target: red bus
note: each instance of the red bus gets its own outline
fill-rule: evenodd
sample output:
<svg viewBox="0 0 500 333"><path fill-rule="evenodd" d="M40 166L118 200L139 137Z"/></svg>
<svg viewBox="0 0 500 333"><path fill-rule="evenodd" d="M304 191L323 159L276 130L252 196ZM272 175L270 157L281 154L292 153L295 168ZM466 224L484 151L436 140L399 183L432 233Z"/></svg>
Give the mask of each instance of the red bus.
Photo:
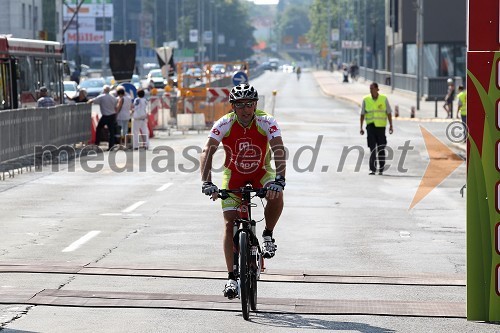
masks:
<svg viewBox="0 0 500 333"><path fill-rule="evenodd" d="M63 46L59 42L14 38L0 34L0 110L5 109L15 109L23 107L34 107L38 98L38 91L41 86L46 86L50 94L59 105L63 102Z"/></svg>

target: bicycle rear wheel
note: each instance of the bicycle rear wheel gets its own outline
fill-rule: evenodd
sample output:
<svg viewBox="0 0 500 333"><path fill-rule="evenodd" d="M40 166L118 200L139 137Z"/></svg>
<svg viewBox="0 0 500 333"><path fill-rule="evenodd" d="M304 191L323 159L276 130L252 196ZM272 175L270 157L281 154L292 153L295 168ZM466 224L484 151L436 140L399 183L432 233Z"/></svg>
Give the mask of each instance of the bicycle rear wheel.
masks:
<svg viewBox="0 0 500 333"><path fill-rule="evenodd" d="M239 267L240 289L240 299L241 301L243 318L247 320L249 319L250 303L249 305L250 297L249 293L250 285L249 258L248 237L246 231L241 231L239 235Z"/></svg>

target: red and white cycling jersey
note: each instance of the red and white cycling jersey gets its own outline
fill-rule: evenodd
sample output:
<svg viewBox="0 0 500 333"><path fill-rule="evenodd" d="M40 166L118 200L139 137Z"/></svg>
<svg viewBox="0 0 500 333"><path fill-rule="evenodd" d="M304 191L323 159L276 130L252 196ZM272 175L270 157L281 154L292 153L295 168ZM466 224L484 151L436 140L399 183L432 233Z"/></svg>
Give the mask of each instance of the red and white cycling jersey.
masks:
<svg viewBox="0 0 500 333"><path fill-rule="evenodd" d="M251 174L263 170L270 170L269 141L274 138L281 136L281 131L274 117L260 110L256 110L254 119L248 127L244 127L237 121L237 117L235 113L231 112L217 120L211 130L209 137L222 142L226 155L224 166L233 173L244 174Z"/></svg>

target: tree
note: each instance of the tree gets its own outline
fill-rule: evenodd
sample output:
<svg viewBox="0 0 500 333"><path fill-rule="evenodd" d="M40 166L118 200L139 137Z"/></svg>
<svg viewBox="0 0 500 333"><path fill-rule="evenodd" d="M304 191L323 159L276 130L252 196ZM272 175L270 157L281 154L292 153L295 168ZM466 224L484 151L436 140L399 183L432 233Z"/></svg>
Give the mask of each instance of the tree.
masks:
<svg viewBox="0 0 500 333"><path fill-rule="evenodd" d="M306 34L309 30L311 26L309 19L303 19L307 18L309 9L304 5L292 5L287 7L282 14L279 14L278 24L280 35L283 37L291 37L294 44L298 42L298 37Z"/></svg>
<svg viewBox="0 0 500 333"><path fill-rule="evenodd" d="M334 9L333 0L323 1L325 0L314 0L310 8L309 13L309 18L311 26L309 31L307 35L309 42L312 43L317 50L321 50L323 47L327 46L328 40L329 17L328 12L328 8L330 5L330 19L332 18L334 13Z"/></svg>
<svg viewBox="0 0 500 333"><path fill-rule="evenodd" d="M215 43L219 42L215 32L224 36L224 43L217 45L222 60L233 60L244 59L252 55L255 42L253 35L254 27L250 24L249 13L249 2L241 0L142 0L142 11L151 15L154 28L154 46L161 46L164 42L177 39L181 48L195 49L198 53L198 42L189 42L190 29L200 29L199 24L203 21L202 31L212 31L212 44L205 44L207 50L205 54L213 57Z"/></svg>
<svg viewBox="0 0 500 333"><path fill-rule="evenodd" d="M219 54L226 54L225 60L242 60L254 54L252 48L255 43L255 39L253 35L255 28L251 25L248 13L250 4L246 1L232 0L219 0L222 4L220 11L217 15L219 16L219 33L222 33L225 37L225 43L219 46Z"/></svg>

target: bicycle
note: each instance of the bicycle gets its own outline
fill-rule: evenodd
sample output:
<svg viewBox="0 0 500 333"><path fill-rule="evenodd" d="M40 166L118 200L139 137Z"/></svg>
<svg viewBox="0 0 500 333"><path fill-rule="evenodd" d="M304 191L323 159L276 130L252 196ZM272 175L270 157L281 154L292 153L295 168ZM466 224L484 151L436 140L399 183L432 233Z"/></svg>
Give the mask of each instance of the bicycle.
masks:
<svg viewBox="0 0 500 333"><path fill-rule="evenodd" d="M239 287L239 297L241 301L243 318L249 321L249 312L257 310L257 282L260 278L260 274L264 267L264 261L258 239L256 236L256 221L251 218L251 208L257 206L250 201L255 197L264 198L267 192L267 188L261 188L255 189L249 184L238 189L221 189L218 194L219 198L224 199L229 198L230 194L242 194L241 202L238 206L241 212L240 217L235 220L233 226L234 260L233 267Z"/></svg>

